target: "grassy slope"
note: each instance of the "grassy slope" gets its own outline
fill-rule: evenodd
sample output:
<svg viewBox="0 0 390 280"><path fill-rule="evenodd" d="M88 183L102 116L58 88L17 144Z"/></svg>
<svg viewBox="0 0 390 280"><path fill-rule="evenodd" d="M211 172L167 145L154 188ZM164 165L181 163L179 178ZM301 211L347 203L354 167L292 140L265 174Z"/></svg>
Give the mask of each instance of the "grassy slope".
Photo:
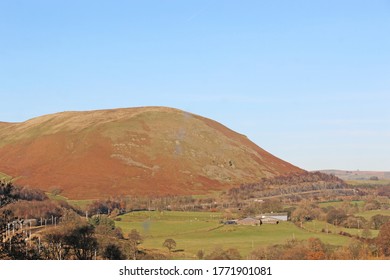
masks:
<svg viewBox="0 0 390 280"><path fill-rule="evenodd" d="M311 231L319 232L323 229L328 230L331 234L336 235L340 233L341 231L349 233L354 236L361 236L364 229L348 228L337 226L333 226L335 225L327 223L324 221L320 221L316 220L314 221L305 223L304 226L307 229ZM372 235L372 237L376 237L378 235L379 231L380 230L370 230Z"/></svg>
<svg viewBox="0 0 390 280"><path fill-rule="evenodd" d="M386 210L374 210L366 211L359 213L355 214L358 216L361 216L368 220L372 217L379 214L387 216L390 216L390 209Z"/></svg>
<svg viewBox="0 0 390 280"><path fill-rule="evenodd" d="M89 205L95 201L96 200L75 200L71 200L66 197L57 194L57 195L50 193L46 192L46 195L52 200L56 200L65 201L71 205L79 208L84 211L86 210Z"/></svg>
<svg viewBox="0 0 390 280"><path fill-rule="evenodd" d="M350 243L350 238L337 235L320 233L313 233L299 228L290 222L282 223L278 225L248 226L240 226L234 225L224 226L219 223L221 219L221 215L217 213L177 212L139 212L121 216L122 220L116 223L117 226L122 228L125 234L129 233L132 229L136 229L143 235L145 239L142 247L149 249L158 249L163 250L162 244L166 238L173 238L178 244L177 249L181 249L185 252L179 257L188 259L195 258L197 252L201 249L209 253L216 247L231 248L237 248L244 258L252 251L256 248L263 247L275 244L283 244L288 240L294 238L301 240L307 239L311 237L317 237L326 243L334 245L344 245Z"/></svg>
<svg viewBox="0 0 390 280"><path fill-rule="evenodd" d="M327 229L333 233L338 233L341 231L347 232L353 235L358 236L362 235L362 229L356 229L341 227L337 227L331 224L321 221L314 221L303 224L306 228L312 231L320 231L323 229ZM379 214L381 215L390 216L390 210L380 209L382 210L372 210L359 212L354 215L364 217L368 221L374 216ZM336 201L332 202L319 203L319 207L324 207L332 206L336 208L341 206L344 201ZM365 201L351 201L350 204L357 204L362 211ZM372 237L376 237L380 231L377 230L371 230Z"/></svg>
<svg viewBox="0 0 390 280"><path fill-rule="evenodd" d="M319 232L323 229L327 229L334 234L338 234L341 231L347 232L355 236L361 236L363 229L348 228L337 226L335 226L332 224L327 223L323 221L319 221L315 220L317 221L308 222L304 224L304 227L309 230ZM363 217L368 221L374 216L379 214L382 215L386 216L390 216L390 210L372 210L368 211L365 211L357 213L354 215ZM370 230L372 235L372 237L376 237L378 235L379 231L380 230ZM333 202L336 203L338 202Z"/></svg>
<svg viewBox="0 0 390 280"><path fill-rule="evenodd" d="M11 181L12 179L12 177L4 173L0 172L0 180Z"/></svg>

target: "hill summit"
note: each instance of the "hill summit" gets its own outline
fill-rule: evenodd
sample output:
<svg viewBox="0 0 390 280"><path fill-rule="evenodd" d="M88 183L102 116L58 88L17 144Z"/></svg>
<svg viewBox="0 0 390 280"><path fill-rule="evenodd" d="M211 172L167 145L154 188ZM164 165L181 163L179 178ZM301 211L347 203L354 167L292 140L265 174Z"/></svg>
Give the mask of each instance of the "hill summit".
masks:
<svg viewBox="0 0 390 280"><path fill-rule="evenodd" d="M240 184L289 173L301 172L302 170L274 156L257 146L246 137L233 131L213 120L179 110L165 107L141 107L135 108L79 112L66 112L43 116L20 123L0 123L0 171L14 177L17 184L41 189L47 191L60 190L64 196L75 199L98 198L122 195L181 195L198 194L227 189Z"/></svg>

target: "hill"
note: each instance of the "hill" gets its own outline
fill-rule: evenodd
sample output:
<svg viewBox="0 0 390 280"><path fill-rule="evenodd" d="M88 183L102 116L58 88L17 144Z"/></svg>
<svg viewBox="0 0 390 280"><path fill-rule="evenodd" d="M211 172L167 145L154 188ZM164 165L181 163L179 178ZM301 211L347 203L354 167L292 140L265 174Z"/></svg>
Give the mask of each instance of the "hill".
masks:
<svg viewBox="0 0 390 280"><path fill-rule="evenodd" d="M382 171L362 171L358 170L356 171L334 170L323 170L319 172L328 174L332 174L344 180L370 180L370 179L374 181L377 180L390 180L390 172Z"/></svg>
<svg viewBox="0 0 390 280"><path fill-rule="evenodd" d="M97 198L121 195L175 195L202 194L212 191L224 190L241 183L296 172L302 172L302 170L274 156L257 146L247 138L210 119L175 109L163 107L142 107L136 108L79 112L66 112L43 116L20 123L0 123L0 171L15 178L15 183L47 191L60 190L64 196L74 199Z"/></svg>

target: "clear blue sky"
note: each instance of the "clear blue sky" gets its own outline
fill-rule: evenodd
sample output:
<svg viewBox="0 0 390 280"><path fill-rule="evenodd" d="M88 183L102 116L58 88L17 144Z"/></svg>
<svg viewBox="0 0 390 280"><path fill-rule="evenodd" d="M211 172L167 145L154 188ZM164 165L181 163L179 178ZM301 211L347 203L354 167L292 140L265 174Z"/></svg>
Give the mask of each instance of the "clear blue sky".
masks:
<svg viewBox="0 0 390 280"><path fill-rule="evenodd" d="M206 0L127 1L17 0L0 0L0 121L22 121L40 115L61 111L156 105L175 107L214 119L247 136L256 143L277 156L308 170L331 168L357 170L390 170L390 1L328 0L305 1L293 0L220 1Z"/></svg>

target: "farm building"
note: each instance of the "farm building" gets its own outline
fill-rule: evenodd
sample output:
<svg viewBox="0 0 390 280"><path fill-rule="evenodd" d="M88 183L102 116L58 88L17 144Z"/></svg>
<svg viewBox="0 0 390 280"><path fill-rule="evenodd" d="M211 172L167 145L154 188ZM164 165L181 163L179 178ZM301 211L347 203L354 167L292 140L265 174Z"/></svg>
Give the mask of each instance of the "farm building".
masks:
<svg viewBox="0 0 390 280"><path fill-rule="evenodd" d="M261 218L261 223L264 224L278 224L282 221L269 217L264 217L266 218Z"/></svg>
<svg viewBox="0 0 390 280"><path fill-rule="evenodd" d="M240 225L251 225L256 226L261 224L260 219L253 218L249 217L242 219L237 221L237 224Z"/></svg>
<svg viewBox="0 0 390 280"><path fill-rule="evenodd" d="M288 220L288 213L266 213L256 217L262 220L263 222L268 221L277 220L275 221L283 222Z"/></svg>

